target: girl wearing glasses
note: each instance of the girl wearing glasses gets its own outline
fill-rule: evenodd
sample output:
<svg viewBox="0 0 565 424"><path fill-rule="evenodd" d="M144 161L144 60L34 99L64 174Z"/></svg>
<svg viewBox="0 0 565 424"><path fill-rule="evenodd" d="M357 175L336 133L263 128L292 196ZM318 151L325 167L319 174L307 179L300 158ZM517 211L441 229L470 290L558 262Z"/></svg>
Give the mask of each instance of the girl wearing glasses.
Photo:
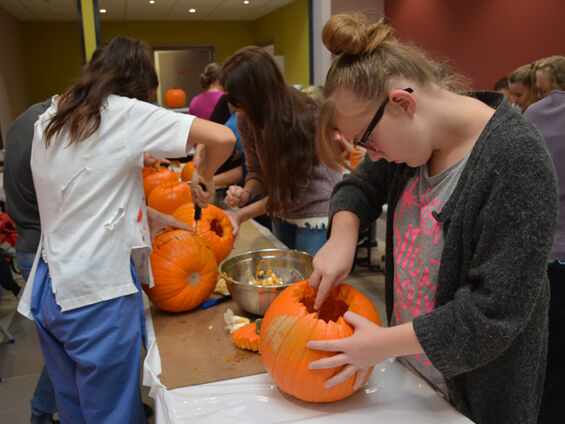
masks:
<svg viewBox="0 0 565 424"><path fill-rule="evenodd" d="M319 289L315 305L318 309L331 289L346 278L353 262L358 233L378 217L384 203L388 204L385 273L388 328L381 328L348 311L344 317L355 329L354 335L346 339L309 342L308 348L337 352L333 356L310 363L312 369L343 367L326 383L328 387L353 377L357 387L364 382L369 367L394 356L423 376L463 413L478 423L536 423L544 376L547 330L548 286L546 262L552 242L556 216L556 182L553 166L537 130L498 93L478 92L467 96L453 92L423 53L392 38L391 28L380 22L369 27L359 15L335 15L326 24L321 35L328 49L338 56L326 76L325 101L320 113L318 138L320 158L329 166L338 168L342 160L336 149L333 132L338 131L346 138L365 147L370 160L362 161L355 172L337 184L331 197L329 239L315 257L310 284Z"/></svg>
<svg viewBox="0 0 565 424"><path fill-rule="evenodd" d="M242 208L228 214L233 224L235 235L242 221L267 213L273 218L273 232L286 246L314 254L326 241L327 214L331 190L340 178L340 172L332 170L319 161L316 151L315 136L318 107L309 96L296 90L286 82L277 64L270 54L258 47L247 47L238 51L223 64L220 80L229 102L238 112L237 124L244 149L247 172L244 186L230 186L226 194L226 201L229 206ZM267 195L256 202L248 204L255 196Z"/></svg>

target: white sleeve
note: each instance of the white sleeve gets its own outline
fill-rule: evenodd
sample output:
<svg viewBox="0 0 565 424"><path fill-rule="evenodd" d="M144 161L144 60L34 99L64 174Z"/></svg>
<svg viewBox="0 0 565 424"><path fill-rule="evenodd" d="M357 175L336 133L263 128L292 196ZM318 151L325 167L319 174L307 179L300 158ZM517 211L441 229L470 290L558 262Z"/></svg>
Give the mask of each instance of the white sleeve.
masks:
<svg viewBox="0 0 565 424"><path fill-rule="evenodd" d="M187 155L187 141L194 116L171 111L164 108L141 101L135 101L129 112L127 121L128 131L128 145L132 147L134 151L148 153L156 157L178 157Z"/></svg>

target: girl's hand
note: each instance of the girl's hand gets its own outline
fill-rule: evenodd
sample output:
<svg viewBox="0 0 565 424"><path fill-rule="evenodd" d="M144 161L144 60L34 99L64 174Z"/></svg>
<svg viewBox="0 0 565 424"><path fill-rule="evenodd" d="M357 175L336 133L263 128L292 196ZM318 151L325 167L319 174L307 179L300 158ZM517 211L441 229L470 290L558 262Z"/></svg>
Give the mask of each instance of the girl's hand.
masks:
<svg viewBox="0 0 565 424"><path fill-rule="evenodd" d="M177 220L170 215L160 212L150 207L147 207L147 215L148 223L150 230L150 235L152 243L157 236L171 227L190 231L194 231L191 227L186 224L182 222Z"/></svg>
<svg viewBox="0 0 565 424"><path fill-rule="evenodd" d="M228 206L233 207L240 207L245 205L251 200L251 196L250 191L240 186L236 185L231 185L228 189L226 193L226 197L225 199Z"/></svg>
<svg viewBox="0 0 565 424"><path fill-rule="evenodd" d="M207 208L209 201L215 193L215 186L212 177L210 180L206 181L203 180L196 169L195 170L192 175L191 190L192 194L193 202L198 204L202 208ZM204 185L205 189L203 189L201 185Z"/></svg>
<svg viewBox="0 0 565 424"><path fill-rule="evenodd" d="M382 348L382 344L386 342L384 329L354 312L348 311L343 315L344 319L354 327L354 334L348 338L328 340L311 341L306 344L309 349L333 352L339 352L332 356L314 361L309 364L309 369L324 369L344 366L341 371L326 381L325 387L329 388L346 380L356 373L354 389L358 388L363 384L371 366L383 361L391 357Z"/></svg>
<svg viewBox="0 0 565 424"><path fill-rule="evenodd" d="M144 153L144 166L148 166L152 167L157 170L159 170L161 164L170 164L169 160L164 158L160 159L158 159L154 157L148 153Z"/></svg>
<svg viewBox="0 0 565 424"><path fill-rule="evenodd" d="M237 212L228 210L223 210L226 215L230 220L232 227L232 233L234 237L234 241L233 246L234 248L237 244L239 236L240 218L239 214Z"/></svg>
<svg viewBox="0 0 565 424"><path fill-rule="evenodd" d="M345 240L341 240L337 237L331 237L318 252L314 257L313 262L313 271L309 279L309 285L318 289L314 305L315 310L319 308L333 288L345 280L350 272L354 258L356 237L355 236L352 247Z"/></svg>

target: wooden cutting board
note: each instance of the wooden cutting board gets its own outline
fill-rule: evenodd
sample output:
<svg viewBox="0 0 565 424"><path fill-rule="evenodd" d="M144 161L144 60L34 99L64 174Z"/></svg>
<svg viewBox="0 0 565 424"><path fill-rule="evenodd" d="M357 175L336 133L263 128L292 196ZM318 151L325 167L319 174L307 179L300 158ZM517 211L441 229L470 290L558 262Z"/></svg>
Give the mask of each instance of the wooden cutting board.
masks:
<svg viewBox="0 0 565 424"><path fill-rule="evenodd" d="M259 354L237 348L225 327L223 315L228 308L232 309L236 315L246 316L253 319L258 318L240 309L235 301L231 300L206 309L197 308L191 311L182 313L173 313L162 311L152 305L151 314L161 359L162 374L158 377L168 390L181 387L217 381L261 373L265 371ZM238 244L231 254L232 255L255 249L282 247L272 234L259 230L262 228L250 222L244 222L240 229L240 238Z"/></svg>

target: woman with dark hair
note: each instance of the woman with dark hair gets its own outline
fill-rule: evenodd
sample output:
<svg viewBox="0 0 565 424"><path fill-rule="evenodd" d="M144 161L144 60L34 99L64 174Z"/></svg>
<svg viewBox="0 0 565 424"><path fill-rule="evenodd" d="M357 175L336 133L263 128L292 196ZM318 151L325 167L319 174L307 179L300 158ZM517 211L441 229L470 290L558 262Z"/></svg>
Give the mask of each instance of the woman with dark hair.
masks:
<svg viewBox="0 0 565 424"><path fill-rule="evenodd" d="M145 43L135 39L119 36L106 45L100 54L83 69L74 84L63 94L52 99L51 105L35 124L31 158L31 166L41 221L40 243L18 311L35 320L47 368L54 385L61 422L145 423L139 387L140 345L145 326L140 281L152 284L148 255L151 249L151 231L160 224L154 220L160 216L145 208L141 171L145 152L158 157L185 155L194 141L203 144L207 153L194 175L194 180L213 192L212 175L231 151L236 138L226 127L187 115L175 113L148 103L151 91L158 83Z"/></svg>
<svg viewBox="0 0 565 424"><path fill-rule="evenodd" d="M340 173L329 169L318 160L316 151L315 138L318 107L310 97L296 90L286 82L277 64L270 54L258 47L245 47L224 62L220 76L220 82L224 88L229 103L238 111L237 124L244 148L247 173L244 187L232 185L225 196L229 206L242 208L229 213L236 233L241 222L267 212L273 219L273 232L287 247L314 253L324 244L329 200L332 188L340 178ZM243 207L252 199L261 194L267 194L263 199Z"/></svg>

